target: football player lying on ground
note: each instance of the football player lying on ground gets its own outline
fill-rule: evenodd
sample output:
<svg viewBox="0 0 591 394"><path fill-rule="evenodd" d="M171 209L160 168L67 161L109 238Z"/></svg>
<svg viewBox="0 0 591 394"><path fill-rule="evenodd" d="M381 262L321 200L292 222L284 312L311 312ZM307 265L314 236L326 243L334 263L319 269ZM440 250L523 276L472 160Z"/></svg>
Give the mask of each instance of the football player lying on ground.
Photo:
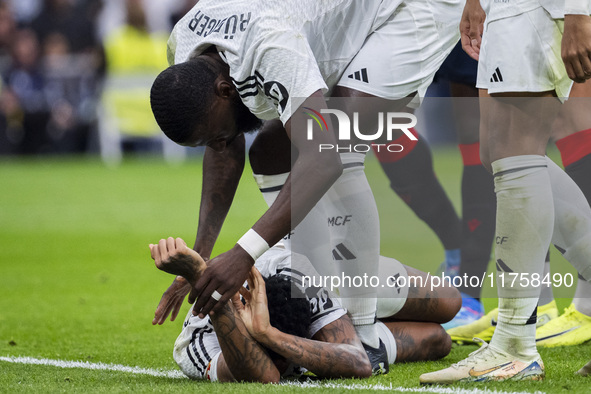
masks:
<svg viewBox="0 0 591 394"><path fill-rule="evenodd" d="M279 243L260 257L249 275L247 288L241 288L242 302L237 292L220 311L214 312L202 319L189 312L174 348L174 357L183 372L191 378L225 382L239 381L278 382L281 377L298 376L307 370L322 378L354 377L363 378L372 375L372 365L345 310L341 306L339 300L330 296L326 288L316 287L308 279L316 273L306 257L290 252ZM432 286L428 279L422 287L408 286L403 288L384 286L384 291L378 296L390 295L378 300L379 334L387 349L387 358L382 363L441 359L451 350L451 340L440 324L453 318L460 306L459 295L455 288L446 286ZM183 277L189 284L194 284L206 267L204 260L181 239L167 238L150 247L151 255L160 270ZM172 311L171 321L176 317L187 292L176 293L169 290L163 294L152 324L162 324ZM405 266L393 259L382 257L380 261L380 278L385 279L416 276L427 279L427 274Z"/></svg>

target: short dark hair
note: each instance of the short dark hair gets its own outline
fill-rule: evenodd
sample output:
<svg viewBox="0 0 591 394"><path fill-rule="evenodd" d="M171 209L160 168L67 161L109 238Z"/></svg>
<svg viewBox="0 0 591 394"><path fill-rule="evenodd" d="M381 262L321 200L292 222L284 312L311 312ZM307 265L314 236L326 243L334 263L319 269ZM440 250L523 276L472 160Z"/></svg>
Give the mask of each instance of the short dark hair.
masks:
<svg viewBox="0 0 591 394"><path fill-rule="evenodd" d="M207 119L208 108L214 94L214 83L219 74L207 60L197 57L186 62L171 66L159 74L152 86L150 96L152 110L158 124L167 137L177 143L184 143L198 126Z"/></svg>
<svg viewBox="0 0 591 394"><path fill-rule="evenodd" d="M270 322L272 326L285 333L304 338L309 338L309 328L311 324L311 309L310 304L304 293L294 284L290 278L283 275L274 275L265 279Z"/></svg>

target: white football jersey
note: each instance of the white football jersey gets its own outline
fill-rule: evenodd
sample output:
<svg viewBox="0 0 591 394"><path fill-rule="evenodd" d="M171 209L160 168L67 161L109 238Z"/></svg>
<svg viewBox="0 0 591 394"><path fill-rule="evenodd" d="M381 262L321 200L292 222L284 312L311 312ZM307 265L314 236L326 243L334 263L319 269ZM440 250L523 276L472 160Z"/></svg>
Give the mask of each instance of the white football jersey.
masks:
<svg viewBox="0 0 591 394"><path fill-rule="evenodd" d="M292 109L297 109L304 99L319 90L326 92L338 82L345 68L357 53L370 33L386 22L403 0L289 0L273 1L251 0L200 0L191 11L178 22L170 36L168 48L169 63L178 64L202 53L213 45L230 68L230 75L244 103L254 115L262 119L280 118L284 124L291 117Z"/></svg>

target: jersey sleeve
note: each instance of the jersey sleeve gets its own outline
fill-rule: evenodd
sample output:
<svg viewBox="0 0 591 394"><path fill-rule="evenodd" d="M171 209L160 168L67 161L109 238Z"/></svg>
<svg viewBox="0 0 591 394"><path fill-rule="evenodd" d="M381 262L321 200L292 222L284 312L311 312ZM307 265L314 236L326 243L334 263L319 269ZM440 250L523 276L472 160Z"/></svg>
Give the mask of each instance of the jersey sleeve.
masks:
<svg viewBox="0 0 591 394"><path fill-rule="evenodd" d="M259 88L267 99L273 104L281 121L285 125L295 111L310 95L319 90L325 92L329 90L322 76L314 56L305 37L295 32L283 32L266 35L265 43L255 55L255 75L259 83Z"/></svg>

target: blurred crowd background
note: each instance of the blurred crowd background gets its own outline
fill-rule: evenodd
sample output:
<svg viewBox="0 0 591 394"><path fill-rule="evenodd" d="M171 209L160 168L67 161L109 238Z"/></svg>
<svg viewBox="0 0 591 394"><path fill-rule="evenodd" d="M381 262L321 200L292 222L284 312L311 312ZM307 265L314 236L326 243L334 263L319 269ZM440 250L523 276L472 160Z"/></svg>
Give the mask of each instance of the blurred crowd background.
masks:
<svg viewBox="0 0 591 394"><path fill-rule="evenodd" d="M0 0L0 156L81 153L100 154L105 161L118 163L126 152L162 152L169 161L177 161L186 155L187 150L165 139L154 121L149 104L149 89L157 74L167 66L166 41L175 23L194 6L197 0ZM429 132L429 125L420 131L433 143L449 142L455 140L453 126L446 126L441 120L451 111L449 106L427 104L419 112L427 112L437 120L436 133ZM447 91L439 92L435 83L430 96L449 96Z"/></svg>
<svg viewBox="0 0 591 394"><path fill-rule="evenodd" d="M176 21L195 4L197 0L0 0L0 155L31 155L65 153L101 153L106 159L119 160L122 151L136 149L149 150L156 146L150 139L159 140L160 134L149 109L149 88L156 75L167 66L166 51L167 38Z"/></svg>

